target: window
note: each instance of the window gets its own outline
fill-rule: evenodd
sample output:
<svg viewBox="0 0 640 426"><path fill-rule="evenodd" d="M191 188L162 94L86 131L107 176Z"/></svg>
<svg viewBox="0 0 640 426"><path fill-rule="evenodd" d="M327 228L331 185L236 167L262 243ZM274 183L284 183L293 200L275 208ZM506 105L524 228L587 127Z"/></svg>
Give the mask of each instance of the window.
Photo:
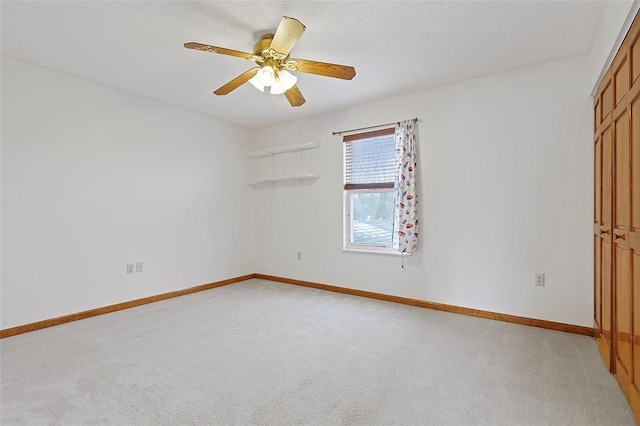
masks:
<svg viewBox="0 0 640 426"><path fill-rule="evenodd" d="M396 170L395 128L390 128L370 132L348 135L343 138L344 146L344 246L344 250L363 250L367 251L397 253L392 249L393 235L394 203L394 178Z"/></svg>

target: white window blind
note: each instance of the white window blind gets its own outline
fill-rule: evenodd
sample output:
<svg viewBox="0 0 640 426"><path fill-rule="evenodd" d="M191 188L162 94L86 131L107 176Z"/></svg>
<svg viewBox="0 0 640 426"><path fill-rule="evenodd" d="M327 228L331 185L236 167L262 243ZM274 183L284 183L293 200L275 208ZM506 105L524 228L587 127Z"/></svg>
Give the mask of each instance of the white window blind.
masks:
<svg viewBox="0 0 640 426"><path fill-rule="evenodd" d="M370 132L344 136L344 190L362 189L393 188L396 169L395 132L394 127Z"/></svg>

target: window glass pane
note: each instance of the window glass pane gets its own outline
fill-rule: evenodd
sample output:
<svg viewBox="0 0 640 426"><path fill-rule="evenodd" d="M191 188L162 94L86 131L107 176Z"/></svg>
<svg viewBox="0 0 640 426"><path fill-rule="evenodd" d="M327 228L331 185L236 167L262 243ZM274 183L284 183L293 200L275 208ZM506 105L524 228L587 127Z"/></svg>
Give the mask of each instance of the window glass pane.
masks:
<svg viewBox="0 0 640 426"><path fill-rule="evenodd" d="M357 244L365 244L389 246L392 244L393 224L394 202L394 193L390 191L379 192L353 193L351 196L351 206L352 210L351 225L351 242Z"/></svg>

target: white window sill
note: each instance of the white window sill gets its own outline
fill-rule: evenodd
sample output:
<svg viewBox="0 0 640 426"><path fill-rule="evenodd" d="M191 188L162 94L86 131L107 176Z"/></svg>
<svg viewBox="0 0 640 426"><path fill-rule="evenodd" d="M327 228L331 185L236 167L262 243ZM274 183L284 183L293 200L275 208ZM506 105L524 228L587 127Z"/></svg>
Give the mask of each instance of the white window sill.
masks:
<svg viewBox="0 0 640 426"><path fill-rule="evenodd" d="M411 256L411 253L401 253L397 251L390 249L389 250L385 249L378 249L374 248L370 249L360 248L343 248L343 252L348 253L372 254L379 255L398 256L396 257L405 256Z"/></svg>

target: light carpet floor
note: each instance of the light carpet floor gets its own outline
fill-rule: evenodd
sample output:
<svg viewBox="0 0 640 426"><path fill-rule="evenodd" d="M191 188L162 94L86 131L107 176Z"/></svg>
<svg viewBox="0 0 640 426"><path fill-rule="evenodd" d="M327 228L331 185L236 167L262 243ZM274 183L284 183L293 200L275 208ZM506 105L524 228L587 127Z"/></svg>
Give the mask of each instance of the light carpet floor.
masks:
<svg viewBox="0 0 640 426"><path fill-rule="evenodd" d="M1 425L204 425L208 424L231 425L258 424L287 425L631 425L636 423L614 378L608 373L591 338L259 280L252 280L0 340L1 354Z"/></svg>

